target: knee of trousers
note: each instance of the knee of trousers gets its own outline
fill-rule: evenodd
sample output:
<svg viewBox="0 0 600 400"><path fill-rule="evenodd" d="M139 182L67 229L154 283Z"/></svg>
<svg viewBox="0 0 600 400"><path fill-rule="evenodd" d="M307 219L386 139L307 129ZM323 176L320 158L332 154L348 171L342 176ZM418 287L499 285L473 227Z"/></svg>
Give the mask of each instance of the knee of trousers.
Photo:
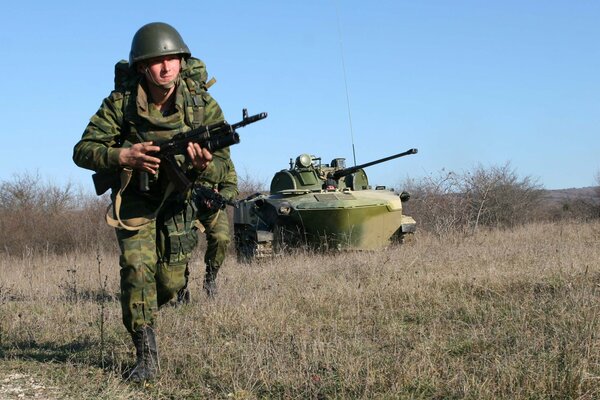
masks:
<svg viewBox="0 0 600 400"><path fill-rule="evenodd" d="M214 230L207 234L206 238L208 246L220 248L227 248L231 240L228 230Z"/></svg>
<svg viewBox="0 0 600 400"><path fill-rule="evenodd" d="M149 260L152 263L140 262L139 258L135 259L128 258L126 255L121 255L119 265L120 263L121 286L122 290L141 290L149 286L154 285L155 281L154 277L156 269L156 258Z"/></svg>
<svg viewBox="0 0 600 400"><path fill-rule="evenodd" d="M162 264L158 266L157 277L157 288L165 298L172 298L181 289L186 285L186 271L187 263L178 263Z"/></svg>
<svg viewBox="0 0 600 400"><path fill-rule="evenodd" d="M225 235L216 235L211 237L207 237L207 247L205 255L205 264L221 265L226 255L228 246L230 242L229 236Z"/></svg>

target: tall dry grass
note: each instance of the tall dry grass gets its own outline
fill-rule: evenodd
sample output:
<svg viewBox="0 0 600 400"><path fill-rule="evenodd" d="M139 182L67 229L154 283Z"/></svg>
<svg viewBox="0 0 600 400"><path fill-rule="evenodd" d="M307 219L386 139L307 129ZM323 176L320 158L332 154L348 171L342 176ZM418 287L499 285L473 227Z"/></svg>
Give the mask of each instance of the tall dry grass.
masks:
<svg viewBox="0 0 600 400"><path fill-rule="evenodd" d="M120 321L117 256L109 253L3 258L0 262L0 352L0 379L16 371L46 384L48 398L243 398L570 399L600 398L600 347L598 313L600 302L600 223L533 224L510 230L481 230L469 237L443 237L421 234L412 245L375 252L320 255L301 253L250 266L238 264L230 257L219 278L220 296L212 302L201 295L201 267L195 263L192 278L193 302L189 306L161 309L158 324L158 338L161 355L161 376L151 386L141 387L122 382L121 376L134 363L130 341Z"/></svg>

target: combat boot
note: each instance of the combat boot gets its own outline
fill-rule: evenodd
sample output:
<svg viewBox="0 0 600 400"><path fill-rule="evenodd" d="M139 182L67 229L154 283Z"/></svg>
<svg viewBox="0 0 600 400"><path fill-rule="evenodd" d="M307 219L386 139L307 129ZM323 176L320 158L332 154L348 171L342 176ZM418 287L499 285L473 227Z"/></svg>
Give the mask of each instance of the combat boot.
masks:
<svg viewBox="0 0 600 400"><path fill-rule="evenodd" d="M191 301L191 294L187 286L178 291L177 296L176 304L179 306L189 304Z"/></svg>
<svg viewBox="0 0 600 400"><path fill-rule="evenodd" d="M177 293L177 297L176 304L179 306L189 304L191 300L191 295L190 291L188 287L189 281L189 275L190 273L188 264L186 264L186 267L184 275L185 279L185 283L184 287L180 289Z"/></svg>
<svg viewBox="0 0 600 400"><path fill-rule="evenodd" d="M157 374L159 367L159 361L155 335L153 327L145 326L135 331L132 335L132 337L136 351L136 365L127 379L137 383L153 379Z"/></svg>
<svg viewBox="0 0 600 400"><path fill-rule="evenodd" d="M203 288L206 294L209 299L214 299L216 296L218 291L217 289L217 285L215 280L214 277L207 275L205 278L203 285Z"/></svg>

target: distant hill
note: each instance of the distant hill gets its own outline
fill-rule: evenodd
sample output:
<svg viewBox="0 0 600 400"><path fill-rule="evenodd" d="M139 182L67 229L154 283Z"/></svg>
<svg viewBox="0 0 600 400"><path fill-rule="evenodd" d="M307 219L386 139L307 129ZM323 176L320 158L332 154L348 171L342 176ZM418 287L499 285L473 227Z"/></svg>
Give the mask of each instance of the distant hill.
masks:
<svg viewBox="0 0 600 400"><path fill-rule="evenodd" d="M600 187L596 186L591 187L549 190L543 190L543 199L549 203L547 204L563 204L575 201L581 201L590 204L600 204Z"/></svg>

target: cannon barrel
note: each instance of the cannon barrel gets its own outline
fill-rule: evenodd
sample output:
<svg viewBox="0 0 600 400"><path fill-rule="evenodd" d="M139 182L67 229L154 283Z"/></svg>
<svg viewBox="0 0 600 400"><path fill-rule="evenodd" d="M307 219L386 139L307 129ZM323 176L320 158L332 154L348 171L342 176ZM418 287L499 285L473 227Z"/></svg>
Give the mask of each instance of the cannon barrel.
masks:
<svg viewBox="0 0 600 400"><path fill-rule="evenodd" d="M343 177L351 174L356 172L360 169L368 167L377 164L385 162L390 160L408 155L415 154L419 151L415 147L404 152L387 157L373 161L363 164L338 170L332 173L331 178L337 180Z"/></svg>

